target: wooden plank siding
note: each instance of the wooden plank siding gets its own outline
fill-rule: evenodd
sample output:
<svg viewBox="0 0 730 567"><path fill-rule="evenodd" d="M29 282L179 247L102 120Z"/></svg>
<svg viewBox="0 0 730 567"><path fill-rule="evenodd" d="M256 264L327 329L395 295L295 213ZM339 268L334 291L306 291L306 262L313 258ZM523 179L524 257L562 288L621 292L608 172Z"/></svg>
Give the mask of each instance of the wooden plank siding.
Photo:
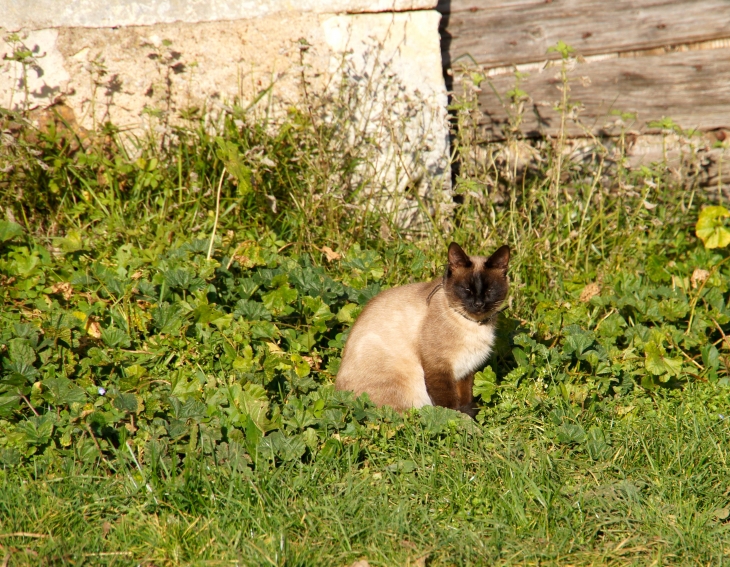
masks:
<svg viewBox="0 0 730 567"><path fill-rule="evenodd" d="M625 120L626 125L636 130L651 131L646 123L668 116L685 129L710 130L720 128L730 128L730 48L719 57L718 50L678 52L644 57L606 59L577 65L569 75L573 80L570 85L570 98L583 104L578 116L582 124L595 134L617 134L619 129L614 126L617 118L616 111L636 114L636 120ZM555 133L560 123L560 117L554 107L563 95L559 89L562 85L558 67L551 67L540 72L531 72L521 83L520 88L529 94L531 100L525 106L522 125L523 132L531 137ZM507 119L507 113L495 92L503 94L515 86L515 77L506 74L489 78L493 89L483 82L479 102L486 119L484 124L490 138L501 138L501 127ZM567 135L582 136L586 130L574 121L568 121L566 131ZM590 83L581 81L580 77L589 77Z"/></svg>
<svg viewBox="0 0 730 567"><path fill-rule="evenodd" d="M561 39L587 60L571 72L572 78L589 77L590 83L583 86L579 80L572 83L571 98L583 104L582 121L595 134L611 133L605 126L616 119L610 111L632 112L638 115L632 129L646 132L648 123L669 116L683 128L708 130L730 127L730 40L730 0L440 0L438 8L441 12L442 54L449 87L459 80L458 64L475 65L485 71L494 89L502 95L515 85L512 66L528 67L529 73L520 86L531 98L526 107L522 131L531 135L555 135L560 121L553 108L560 95L556 67L542 69L546 60L560 58L556 53L547 54L547 49ZM489 139L499 139L507 115L499 99L484 82L479 98ZM585 132L574 123L569 123L568 134L579 136Z"/></svg>
<svg viewBox="0 0 730 567"><path fill-rule="evenodd" d="M438 8L442 13L442 32L451 35L445 56L450 61L469 55L478 65L489 68L540 61L549 58L560 58L555 54L548 54L547 49L561 40L570 45L583 56L640 50L726 38L730 37L730 0L555 0L549 1L441 0Z"/></svg>

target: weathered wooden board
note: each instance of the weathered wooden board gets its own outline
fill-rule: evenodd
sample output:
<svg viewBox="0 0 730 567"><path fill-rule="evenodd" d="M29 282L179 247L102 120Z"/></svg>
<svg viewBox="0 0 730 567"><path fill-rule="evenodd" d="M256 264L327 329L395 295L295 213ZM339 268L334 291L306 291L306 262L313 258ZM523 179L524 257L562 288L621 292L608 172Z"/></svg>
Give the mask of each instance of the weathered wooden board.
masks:
<svg viewBox="0 0 730 567"><path fill-rule="evenodd" d="M590 84L583 85L577 80L571 83L570 95L573 101L582 103L584 108L579 115L582 122L595 134L618 133L616 128L609 129L618 117L612 111L636 113L637 118L631 129L639 131L648 131L647 122L668 116L685 129L713 129L730 127L730 49L719 49L668 53L655 56L607 59L579 65L570 73L573 78L590 77ZM525 107L522 131L529 135L557 134L560 122L559 114L554 110L555 103L561 99L559 72L555 66L540 72L534 72L522 81L521 87L532 99ZM493 140L502 138L502 127L507 121L507 112L486 81L478 97L488 137ZM500 75L490 79L493 88L502 96L514 86L514 76ZM577 124L568 121L567 135L578 136L586 134Z"/></svg>
<svg viewBox="0 0 730 567"><path fill-rule="evenodd" d="M583 55L623 52L726 38L730 37L730 0L440 0L438 9L443 15L441 25L443 58L447 67L463 57L487 68L539 61L548 57L557 58L556 54L547 55L547 49L562 40Z"/></svg>

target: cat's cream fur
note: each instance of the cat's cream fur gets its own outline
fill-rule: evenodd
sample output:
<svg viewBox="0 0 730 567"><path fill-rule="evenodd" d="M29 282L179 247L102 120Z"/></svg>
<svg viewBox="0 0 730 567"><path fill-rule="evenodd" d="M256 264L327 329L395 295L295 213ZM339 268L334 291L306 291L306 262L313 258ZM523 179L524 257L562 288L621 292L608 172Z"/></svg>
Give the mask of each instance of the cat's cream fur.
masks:
<svg viewBox="0 0 730 567"><path fill-rule="evenodd" d="M449 249L449 269L446 276L430 282L413 284L386 290L374 298L359 316L348 337L336 383L336 389L353 391L357 395L366 392L376 405L389 405L399 411L430 405L442 405L471 413L473 373L484 365L491 351L495 334L494 317L506 293L506 278L503 292L498 289L499 301L482 310L467 310L453 291L461 280L471 282L476 271L481 270L483 281L491 282L494 278L504 278L510 251L504 246L496 267L484 268L491 259L478 256L467 257L456 244Z"/></svg>

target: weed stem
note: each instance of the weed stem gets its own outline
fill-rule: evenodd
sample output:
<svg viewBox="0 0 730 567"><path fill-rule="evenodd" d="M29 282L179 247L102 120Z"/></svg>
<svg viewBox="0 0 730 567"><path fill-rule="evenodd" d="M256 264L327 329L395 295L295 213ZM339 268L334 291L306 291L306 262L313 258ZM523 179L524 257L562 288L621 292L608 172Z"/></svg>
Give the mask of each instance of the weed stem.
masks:
<svg viewBox="0 0 730 567"><path fill-rule="evenodd" d="M207 260L211 259L216 231L219 218L220 202L220 197L222 186L223 181L226 173L228 173L224 165L219 182L217 189L216 196L216 207L213 227L209 246L207 256Z"/></svg>

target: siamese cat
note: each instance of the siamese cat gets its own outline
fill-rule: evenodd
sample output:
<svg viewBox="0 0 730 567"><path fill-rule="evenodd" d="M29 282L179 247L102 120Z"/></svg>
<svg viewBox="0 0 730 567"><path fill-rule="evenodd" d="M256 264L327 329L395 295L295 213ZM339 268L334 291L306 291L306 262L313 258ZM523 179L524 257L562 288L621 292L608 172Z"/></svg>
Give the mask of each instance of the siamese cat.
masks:
<svg viewBox="0 0 730 567"><path fill-rule="evenodd" d="M484 366L491 351L495 335L495 320L508 291L507 273L510 251L507 245L502 246L488 258L467 255L457 243L451 243L448 249L448 264L444 276L433 281L392 288L379 294L369 302L352 327L343 352L341 366L336 379L336 389L353 391L357 396L365 392L376 405L388 405L399 411L430 405L439 405L474 415L472 390L475 372Z"/></svg>

